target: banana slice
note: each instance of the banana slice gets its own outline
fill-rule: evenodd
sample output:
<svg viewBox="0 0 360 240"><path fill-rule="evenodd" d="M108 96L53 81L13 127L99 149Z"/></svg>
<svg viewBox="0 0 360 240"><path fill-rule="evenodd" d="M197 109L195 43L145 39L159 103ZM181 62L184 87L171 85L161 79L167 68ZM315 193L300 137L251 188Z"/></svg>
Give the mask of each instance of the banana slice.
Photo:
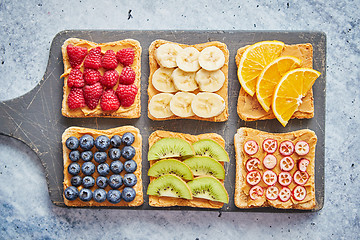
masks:
<svg viewBox="0 0 360 240"><path fill-rule="evenodd" d="M150 114L154 117L157 118L164 118L171 117L173 114L171 110L170 109L170 102L174 95L169 93L160 93L155 95L150 99L149 106L148 106Z"/></svg>
<svg viewBox="0 0 360 240"><path fill-rule="evenodd" d="M161 92L176 92L177 90L172 80L171 76L174 70L173 68L165 68L161 67L155 71L152 77L152 83L155 89Z"/></svg>
<svg viewBox="0 0 360 240"><path fill-rule="evenodd" d="M195 72L200 69L199 61L198 60L200 53L196 48L192 47L188 47L183 49L177 54L176 61L178 67L182 70L186 72Z"/></svg>
<svg viewBox="0 0 360 240"><path fill-rule="evenodd" d="M193 100L196 95L192 93L184 92L177 92L172 98L170 102L170 109L176 116L183 117L189 117L194 115L193 110L192 112L191 104Z"/></svg>
<svg viewBox="0 0 360 240"><path fill-rule="evenodd" d="M197 89L199 87L198 86L195 80L195 72L185 72L180 69L181 68L176 68L172 73L171 77L173 82L176 89L183 91L193 91Z"/></svg>
<svg viewBox="0 0 360 240"><path fill-rule="evenodd" d="M199 63L202 68L209 71L214 71L220 69L225 63L225 56L224 54L219 48L214 46L210 46L202 50L199 56Z"/></svg>
<svg viewBox="0 0 360 240"><path fill-rule="evenodd" d="M219 90L223 85L225 81L225 77L224 73L220 70L214 71L208 71L204 69L200 69L195 75L195 79L201 91L211 92L215 92Z"/></svg>
<svg viewBox="0 0 360 240"><path fill-rule="evenodd" d="M183 48L178 45L173 43L167 43L160 46L160 47L155 50L155 56L158 63L161 67L168 68L173 68L177 67L176 58L178 54L182 49Z"/></svg>
<svg viewBox="0 0 360 240"><path fill-rule="evenodd" d="M206 118L217 116L223 112L225 108L225 102L223 98L219 95L214 93L203 92L199 92L194 98L191 105L193 113L199 117Z"/></svg>

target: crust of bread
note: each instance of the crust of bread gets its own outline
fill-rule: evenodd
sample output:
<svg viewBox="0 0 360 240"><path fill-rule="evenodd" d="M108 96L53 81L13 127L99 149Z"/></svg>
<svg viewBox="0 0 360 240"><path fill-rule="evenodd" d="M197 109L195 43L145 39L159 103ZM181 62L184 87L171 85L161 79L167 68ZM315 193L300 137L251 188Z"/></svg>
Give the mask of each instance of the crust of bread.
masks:
<svg viewBox="0 0 360 240"><path fill-rule="evenodd" d="M216 122L223 122L228 120L229 113L228 112L228 72L229 56L229 52L226 44L216 41L204 43L193 45L189 45L176 43L183 48L191 46L195 48L200 51L207 47L212 46L218 47L225 55L225 62L224 66L220 70L225 74L225 80L224 84L221 89L214 93L218 93L225 101L225 110L219 115L214 117L208 118L202 118L197 116L187 117L186 118L173 115L173 116L166 118L156 118L152 116L148 109L148 117L153 120L157 120L161 121L161 120L184 119L191 119L207 121ZM152 84L152 77L155 71L160 67L156 60L155 55L155 50L162 45L166 43L175 43L169 41L163 40L154 40L149 47L149 63L150 69L148 91L148 104L153 96L161 92L155 89ZM196 94L200 91L198 89L192 92Z"/></svg>
<svg viewBox="0 0 360 240"><path fill-rule="evenodd" d="M143 204L143 193L141 169L142 169L142 137L140 134L140 130L132 126L125 126L104 130L99 130L87 128L77 127L70 127L66 129L62 135L63 158L64 168L64 180L63 184L64 190L71 185L71 180L70 182L72 176L68 173L67 168L72 162L69 158L70 151L65 144L67 137L74 136L78 138L85 134L90 134L95 138L101 135L107 136L110 138L114 135L122 135L126 132L130 132L134 134L135 140L132 145L135 149L136 153L133 159L137 164L137 168L134 173L137 178L137 184L133 188L136 192L136 196L134 200L130 202L126 202L122 200L116 204L109 203L106 199L103 203L99 203L92 199L88 202L82 202L79 198L75 200L71 201L67 200L64 196L64 201L65 205L75 207L86 207L98 206L121 207L134 207L139 206ZM92 176L96 179L99 175L96 170ZM111 190L110 185L105 188L106 191ZM110 165L111 161L109 158L105 161ZM126 159L120 158L120 162L124 163ZM78 162L81 166L84 160L79 160ZM125 172L126 171L122 171L119 175L124 176ZM97 188L95 183L95 187L89 188L93 191ZM99 164L93 160L92 161L97 167ZM93 147L92 151L93 153L96 151L96 147ZM119 190L121 191L125 186L121 186ZM78 174L82 177L84 177L83 173ZM79 186L79 192L82 187L83 186Z"/></svg>
<svg viewBox="0 0 360 240"><path fill-rule="evenodd" d="M161 207L180 206L184 206L200 208L207 208L218 209L222 207L224 203L198 198L194 198L190 200L180 198L166 197L153 196L149 195L149 205L153 207ZM225 141L219 134L213 133L209 133L197 135L193 135L181 133L158 130L154 132L149 136L149 150L152 145L160 139L170 137L183 139L187 141L191 144L201 139L211 139L217 142L223 147L225 147ZM150 161L150 167L157 162L157 161ZM154 177L150 177L150 181L154 179ZM223 183L223 179L219 181Z"/></svg>
<svg viewBox="0 0 360 240"><path fill-rule="evenodd" d="M245 121L254 121L259 120L274 119L276 118L271 109L267 113L261 106L257 99L256 94L252 97L241 87L239 94L237 106L237 111L240 118ZM313 46L309 43L304 43L306 44L285 45L284 49L281 55L289 55L297 57L301 60L301 67L312 68L313 66ZM306 95L303 99L303 101L298 110L293 114L292 118L304 119L313 118L314 116L314 111L313 90L311 89ZM240 61L242 55L248 46L246 46L238 49L235 59L238 68Z"/></svg>
<svg viewBox="0 0 360 240"><path fill-rule="evenodd" d="M235 189L234 201L236 206L239 208L269 207L284 209L296 209L309 210L314 209L316 205L315 194L314 170L315 162L315 150L317 139L316 135L312 130L306 129L285 133L270 133L249 128L243 127L238 129L234 137L234 142L236 158L236 166ZM245 179L247 173L244 162L250 158L243 152L243 145L248 138L256 138L260 140L264 140L270 138L277 140L279 144L284 139L292 141L303 140L307 140L310 146L310 150L309 154L305 156L310 162L307 171L310 177L305 186L308 192L307 197L302 201L298 202L292 198L288 202L284 203L278 200L269 201L265 198L257 205L253 203L248 195L242 188L244 184L246 185ZM296 162L297 159L302 158L294 153L292 156ZM258 142L260 149L263 147Z"/></svg>
<svg viewBox="0 0 360 240"><path fill-rule="evenodd" d="M141 51L142 51L139 41L132 39L127 39L113 42L103 43L98 43L76 38L68 38L62 46L62 51L64 67L64 72L60 78L64 78L63 94L62 109L62 115L66 117L75 118L97 117L118 118L139 118L141 114L140 90L141 76ZM67 98L71 89L67 85L68 76L71 70L66 48L68 44L72 44L75 46L80 46L89 48L101 47L103 54L107 50L111 49L116 52L121 49L130 47L134 49L135 53L134 61L131 67L135 71L136 75L134 83L138 89L138 93L132 106L126 108L121 106L117 111L102 111L99 103L97 107L93 110L90 109L86 106L82 108L74 109L69 109L67 102ZM119 63L116 69L120 75L123 68L124 67ZM100 68L99 70L102 74L106 69ZM83 62L80 69L83 71ZM118 84L112 89L116 90Z"/></svg>

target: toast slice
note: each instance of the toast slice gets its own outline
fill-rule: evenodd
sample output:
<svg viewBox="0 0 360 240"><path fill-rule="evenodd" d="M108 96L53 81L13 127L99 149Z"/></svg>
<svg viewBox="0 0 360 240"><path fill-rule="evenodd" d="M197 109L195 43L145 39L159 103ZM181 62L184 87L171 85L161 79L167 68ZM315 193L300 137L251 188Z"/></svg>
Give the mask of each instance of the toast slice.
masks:
<svg viewBox="0 0 360 240"><path fill-rule="evenodd" d="M225 204L220 202L207 200L208 199L194 198L190 200L180 198L166 197L162 197L149 195L149 205L153 207L161 207L180 206L184 206L202 208L211 208L216 209L220 208ZM225 140L219 135L215 133L210 133L198 135L193 135L181 133L158 130L154 132L149 136L149 150L153 144L159 140L163 138L179 138L187 141L191 144L201 139L211 139L217 142L223 147L225 147ZM158 161L159 160L151 160L150 163L150 167ZM150 177L150 181L154 180L154 177ZM223 184L223 179L219 181ZM219 162L222 164L224 162Z"/></svg>
<svg viewBox="0 0 360 240"><path fill-rule="evenodd" d="M136 149L136 153L133 159L137 164L137 168L134 173L137 178L137 184L132 188L136 191L136 196L134 200L130 202L126 202L123 200L116 204L112 204L106 200L100 204L93 199L88 202L83 202L78 198L69 202L64 196L64 201L65 205L75 207L107 206L112 207L133 207L142 205L144 200L143 199L142 176L141 174L142 170L142 137L139 130L132 126L124 126L105 130L100 130L78 127L70 127L66 129L62 135L64 178L63 184L64 190L71 185L71 177L73 176L68 173L68 167L72 162L69 158L69 154L71 150L68 149L65 144L66 140L71 136L77 137L78 139L85 134L89 134L95 138L101 135L104 135L110 138L114 135L122 136L126 132L130 132L135 136L135 140L132 146ZM95 180L99 175L96 170L92 176ZM107 157L106 163L110 166L112 160ZM78 162L81 167L84 162L81 158ZM91 161L95 164L96 168L99 164L93 159ZM89 190L93 191L97 188L96 184ZM97 150L95 146L90 150L94 153ZM107 191L111 190L111 186L108 186L104 189ZM126 160L121 157L120 160L123 164ZM124 169L119 175L124 176L125 172ZM111 171L106 177L108 178L112 175ZM80 172L79 176L84 177L84 174ZM119 188L120 192L124 187L124 185ZM82 186L79 186L78 188L79 192Z"/></svg>
<svg viewBox="0 0 360 240"><path fill-rule="evenodd" d="M64 72L60 78L64 78L62 110L62 115L66 117L74 118L97 117L120 118L139 118L141 113L140 91L141 63L141 52L142 50L140 44L137 40L129 39L105 43L96 43L81 39L75 38L68 38L62 46L62 51L64 67ZM81 108L74 109L70 109L67 104L67 99L71 89L67 85L68 77L71 71L71 67L67 53L67 46L70 44L77 46L85 47L89 50L96 47L101 47L102 54L108 50L112 49L115 53L124 48L130 48L134 49L135 55L133 63L130 67L135 71L136 75L134 84L139 89L134 102L129 108L121 106L117 111L103 111L101 108L99 102L96 108L92 110L86 106ZM122 64L117 64L116 70L120 75L123 68ZM99 70L102 76L104 74L105 70L102 66ZM80 66L80 71L84 71L83 62ZM117 90L118 83L113 88L115 92L116 88Z"/></svg>
<svg viewBox="0 0 360 240"><path fill-rule="evenodd" d="M241 87L239 94L237 106L237 111L240 118L245 121L254 121L259 120L274 119L276 118L271 109L267 112L264 110L258 101L256 95L252 96L245 92L245 90ZM313 67L313 46L309 43L304 43L306 44L285 45L284 49L280 56L284 56L289 55L294 56L298 58L302 61L300 67L311 68ZM314 107L313 90L311 89L302 100L302 102L299 107L297 111L293 114L292 118L305 119L312 118L314 115ZM238 49L237 54L235 58L237 67L239 66L240 60L242 55L248 46L246 46Z"/></svg>
<svg viewBox="0 0 360 240"><path fill-rule="evenodd" d="M195 48L200 51L207 47L212 46L218 47L225 55L225 64L220 70L224 73L225 77L225 81L222 87L217 91L215 93L221 96L225 101L225 110L219 115L214 117L208 118L202 118L197 116L193 116L184 118L179 117L174 115L170 117L166 118L157 118L152 116L148 109L148 117L153 120L161 120L184 119L192 119L208 121L217 122L223 122L228 120L229 113L228 112L228 72L229 56L229 52L226 44L216 41L212 41L214 42L210 42L193 45L189 45L176 43L183 48L191 46ZM149 104L152 97L160 92L153 87L152 82L152 77L155 71L161 67L157 62L155 56L155 52L157 48L164 44L169 43L174 43L169 41L163 40L156 40L151 43L149 50L149 63L150 69L148 91L148 102ZM192 93L196 94L200 91L198 89L192 92Z"/></svg>
<svg viewBox="0 0 360 240"><path fill-rule="evenodd" d="M314 132L308 129L301 130L285 133L270 133L249 128L243 127L238 130L234 137L234 141L236 157L236 167L235 190L234 200L236 207L241 208L271 207L283 209L298 209L309 210L315 208L316 204L315 195L314 169L315 165L315 151L317 138ZM294 168L290 171L291 177L298 169L297 163L302 158L307 158L310 162L306 171L309 175L309 180L304 184L307 194L304 200L300 201L296 201L292 196L289 201L283 202L278 199L274 200L268 200L265 196L266 189L268 186L262 180L257 184L263 188L264 192L263 196L255 200L252 200L249 195L249 190L251 187L246 180L246 176L248 172L246 168L246 163L248 159L255 157L262 161L266 154L262 146L263 141L269 138L277 140L278 145L285 140L291 140L294 144L298 141L302 140L307 142L310 147L309 153L304 156L300 156L295 153L291 155L295 163ZM249 140L255 140L259 147L259 151L254 155L250 156L244 152L244 143ZM280 171L279 163L283 156L281 156L278 149L277 149L274 155L277 159L277 163L274 169L271 169L278 175ZM261 174L266 170L261 162L259 171ZM288 187L292 190L297 184L293 181ZM278 182L274 185L280 189L282 187Z"/></svg>

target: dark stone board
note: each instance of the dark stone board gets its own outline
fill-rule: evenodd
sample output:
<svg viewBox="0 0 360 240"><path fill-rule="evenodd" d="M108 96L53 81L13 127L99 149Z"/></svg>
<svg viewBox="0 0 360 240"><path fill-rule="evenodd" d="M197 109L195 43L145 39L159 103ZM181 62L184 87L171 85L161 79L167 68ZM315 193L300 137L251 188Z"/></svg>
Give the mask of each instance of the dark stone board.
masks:
<svg viewBox="0 0 360 240"><path fill-rule="evenodd" d="M0 103L0 134L11 136L23 142L36 152L45 169L50 199L56 206L65 206L62 195L63 189L63 166L61 136L64 130L71 126L76 126L100 129L106 129L126 125L133 125L140 129L143 139L143 164L142 175L143 179L144 203L141 207L131 208L145 210L160 209L149 206L146 191L149 180L147 173L149 166L147 159L148 145L147 138L155 130L164 130L195 134L214 132L223 136L226 142L226 149L230 157L230 162L225 164L226 175L225 186L229 194L229 204L225 204L222 209L216 211L232 212L245 211L272 212L304 212L300 210L280 210L272 208L239 209L234 205L235 167L234 135L237 129L244 126L271 132L285 132L307 128L315 131L318 137L316 149L315 179L317 207L312 211L320 210L324 205L325 117L326 71L326 35L321 32L279 31L155 31L133 31L71 30L58 33L52 42L47 69L42 79L36 87L28 93L18 98ZM148 56L148 48L155 39L161 39L188 44L194 44L217 40L226 43L230 52L229 67L229 121L220 123L192 120L151 121L147 115L147 91L149 71ZM63 71L61 48L63 42L70 37L80 38L96 42L107 42L130 38L140 41L142 47L141 74L141 100L142 106L141 117L136 119L81 118L77 119L66 118L61 115L61 108L63 80L59 78ZM264 40L280 40L287 44L312 43L314 50L313 68L322 73L313 86L315 106L315 115L314 119L298 120L291 120L285 128L276 120L245 122L239 119L236 111L238 94L240 89L235 61L236 52L238 48ZM171 207L162 209L179 210L210 210L185 207Z"/></svg>

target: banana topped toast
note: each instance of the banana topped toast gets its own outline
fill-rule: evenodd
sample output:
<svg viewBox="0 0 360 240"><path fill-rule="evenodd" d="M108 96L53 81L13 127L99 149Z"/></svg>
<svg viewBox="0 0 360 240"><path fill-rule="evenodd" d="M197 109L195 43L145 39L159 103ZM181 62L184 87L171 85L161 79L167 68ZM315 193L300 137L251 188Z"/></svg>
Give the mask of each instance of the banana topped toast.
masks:
<svg viewBox="0 0 360 240"><path fill-rule="evenodd" d="M69 38L64 43L62 47L62 51L64 67L64 72L60 78L64 78L62 109L62 115L70 118L95 117L128 118L139 118L141 110L140 96L141 56L141 48L140 44L137 40L129 39L105 43L96 43L81 39L75 38Z"/></svg>
<svg viewBox="0 0 360 240"><path fill-rule="evenodd" d="M143 204L142 176L141 175L142 164L141 160L142 152L142 139L139 129L132 126L124 126L105 130L98 130L87 128L75 127L71 127L65 130L62 136L63 155L64 163L64 203L68 206L80 207L87 206L135 207Z"/></svg>
<svg viewBox="0 0 360 240"><path fill-rule="evenodd" d="M157 130L149 136L149 146L148 159L150 162L150 167L148 174L150 177L150 183L147 190L149 197L149 205L155 207L184 206L204 208L221 208L226 203L228 203L228 194L223 184L225 177L224 163L229 161L228 155L224 148L225 146L225 141L220 135L213 133L194 135Z"/></svg>
<svg viewBox="0 0 360 240"><path fill-rule="evenodd" d="M180 44L163 40L156 40L149 46L149 60L150 70L148 92L149 99L148 104L148 115L150 119L155 120L186 119L193 119L217 122L222 122L228 120L228 73L229 53L226 44L217 41L204 43L193 45Z"/></svg>
<svg viewBox="0 0 360 240"><path fill-rule="evenodd" d="M314 208L316 204L315 195L314 169L315 163L315 151L317 138L314 132L307 129L284 133L270 133L243 127L238 130L234 137L236 160L235 194L234 198L235 204L238 208L271 207L285 209L300 209L309 210Z"/></svg>

